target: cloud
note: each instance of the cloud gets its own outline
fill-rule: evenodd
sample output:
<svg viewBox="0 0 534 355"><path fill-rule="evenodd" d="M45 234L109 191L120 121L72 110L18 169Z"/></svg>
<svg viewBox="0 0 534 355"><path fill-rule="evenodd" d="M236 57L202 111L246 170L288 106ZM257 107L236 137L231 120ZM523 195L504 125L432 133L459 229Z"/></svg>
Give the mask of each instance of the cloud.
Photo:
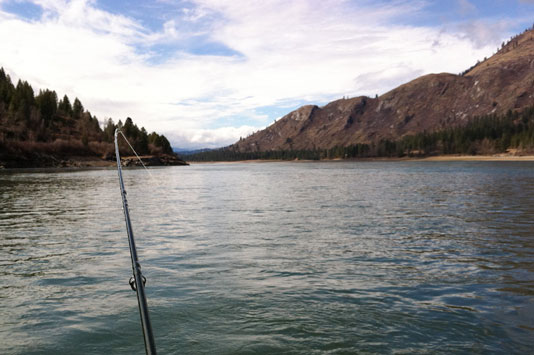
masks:
<svg viewBox="0 0 534 355"><path fill-rule="evenodd" d="M473 14L477 13L477 9L476 6L467 0L457 0L457 4L459 12L462 16L472 15Z"/></svg>
<svg viewBox="0 0 534 355"><path fill-rule="evenodd" d="M172 2L160 2L157 6L168 6L167 13L176 15L162 18L157 26L149 28L141 20L100 10L96 1L34 0L44 10L40 19L28 20L2 10L0 2L0 62L12 75L28 80L36 88L50 88L80 99L87 108L101 119L111 116L116 120L131 116L138 125L167 134L174 146L185 147L219 146L231 143L278 118L261 112L260 107L287 107L288 111L305 102L321 104L338 97L381 94L404 82L426 73L447 71L460 72L491 52L508 34L502 36L506 23L491 32L492 22L475 22L444 31L434 27L399 24L398 18L424 16L426 1L403 1L381 2L330 0L318 2L306 0L253 2L249 1L191 0L186 8L179 8Z"/></svg>
<svg viewBox="0 0 534 355"><path fill-rule="evenodd" d="M206 148L216 148L229 145L236 142L237 139L244 138L248 136L258 129L256 127L246 126L241 126L239 127L223 127L215 129L193 129L175 130L167 133L167 137L171 140L177 142L186 142L181 146L174 146L177 148L197 148L201 147Z"/></svg>
<svg viewBox="0 0 534 355"><path fill-rule="evenodd" d="M496 22L487 22L478 20L457 24L458 34L459 38L467 39L473 42L476 49L487 47L488 45L496 47L501 43L501 34L506 32L506 30L513 24L505 20L503 20Z"/></svg>

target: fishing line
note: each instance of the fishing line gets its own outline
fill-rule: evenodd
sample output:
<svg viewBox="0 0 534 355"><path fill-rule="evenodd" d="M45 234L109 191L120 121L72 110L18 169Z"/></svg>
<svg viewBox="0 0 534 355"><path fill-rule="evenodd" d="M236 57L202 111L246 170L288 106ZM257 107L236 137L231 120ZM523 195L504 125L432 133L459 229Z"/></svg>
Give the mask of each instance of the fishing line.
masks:
<svg viewBox="0 0 534 355"><path fill-rule="evenodd" d="M150 178L152 182L158 185L160 185L160 183L154 176L146 166L143 162L142 160L128 140L127 138L122 131L118 130L118 134L119 132L123 137L126 142L137 158L141 163L144 169L149 175ZM181 213L174 204L169 203L165 204L172 209L175 214L183 220L185 220L184 216ZM169 202L168 198L170 194L165 194L161 197Z"/></svg>
<svg viewBox="0 0 534 355"><path fill-rule="evenodd" d="M141 163L144 168L148 173L152 179L154 179L151 173L147 167L145 165L142 160L137 153L126 137L122 131L118 130L119 131L117 132L121 134L128 145L134 153L137 158Z"/></svg>

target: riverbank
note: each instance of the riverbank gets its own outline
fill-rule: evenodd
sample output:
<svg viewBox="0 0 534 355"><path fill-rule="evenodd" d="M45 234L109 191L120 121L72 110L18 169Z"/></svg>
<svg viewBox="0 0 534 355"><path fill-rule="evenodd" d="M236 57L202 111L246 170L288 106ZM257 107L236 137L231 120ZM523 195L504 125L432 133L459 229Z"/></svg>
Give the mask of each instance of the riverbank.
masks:
<svg viewBox="0 0 534 355"><path fill-rule="evenodd" d="M59 157L51 155L43 154L38 155L36 154L29 159L24 157L19 157L19 159L5 159L0 162L0 169L39 168L89 168L112 167L116 165L116 161L114 158L108 159L104 159L92 156L79 156ZM155 166L172 166L189 165L187 162L174 155L164 154L159 155L146 155L140 156L143 165L136 156L129 156L121 157L121 164L124 166Z"/></svg>
<svg viewBox="0 0 534 355"><path fill-rule="evenodd" d="M283 162L334 162L343 161L366 162L387 162L410 161L479 161L534 161L534 155L524 155L499 154L495 155L447 155L424 157L380 157L353 159L339 159L305 160L264 160L258 159L250 160L228 161L211 161L187 162L175 156L167 155L156 156L154 155L145 155L140 157L145 166L175 166L195 164L221 164L238 163L243 164L260 163ZM96 157L89 157L85 156L77 157L71 157L62 159L51 156L42 156L42 159L36 160L0 161L0 169L39 168L97 168L114 167L116 163L115 159L103 159ZM126 167L131 166L142 166L141 162L134 156L126 156L121 158L122 165Z"/></svg>
<svg viewBox="0 0 534 355"><path fill-rule="evenodd" d="M237 163L258 163L281 162L329 162L344 161L367 162L381 162L412 161L534 161L534 155L494 154L496 155L446 155L422 157L379 157L365 158L343 159L338 158L334 159L308 160L301 160L297 159L293 160L267 159L263 160L261 159L229 161L191 161L190 164L209 164L216 163L220 164Z"/></svg>
<svg viewBox="0 0 534 355"><path fill-rule="evenodd" d="M447 155L428 157L420 159L418 160L429 161L534 161L534 155L524 155L524 156L505 154L499 154L497 155Z"/></svg>

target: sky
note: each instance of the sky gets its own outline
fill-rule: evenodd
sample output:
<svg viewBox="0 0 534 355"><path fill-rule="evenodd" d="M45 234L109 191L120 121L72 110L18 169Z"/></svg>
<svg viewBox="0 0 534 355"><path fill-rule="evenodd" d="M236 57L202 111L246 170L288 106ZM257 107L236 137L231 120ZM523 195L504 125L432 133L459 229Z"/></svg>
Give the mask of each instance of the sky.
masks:
<svg viewBox="0 0 534 355"><path fill-rule="evenodd" d="M0 64L14 80L27 80L36 90L48 88L56 91L60 97L79 98L86 108L102 122L111 117L115 122L130 117L141 127L167 135L174 148L193 149L226 146L272 124L275 120L305 104L323 105L335 99L365 95L375 97L424 74L444 72L459 73L485 57L490 57L505 40L534 24L534 0L189 0L121 1L99 0L0 0Z"/></svg>

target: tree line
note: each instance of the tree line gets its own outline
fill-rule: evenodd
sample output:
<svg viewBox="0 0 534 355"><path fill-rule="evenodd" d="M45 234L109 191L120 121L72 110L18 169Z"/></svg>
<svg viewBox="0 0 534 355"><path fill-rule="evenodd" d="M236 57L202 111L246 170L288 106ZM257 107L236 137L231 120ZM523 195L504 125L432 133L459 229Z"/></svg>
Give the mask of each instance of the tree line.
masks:
<svg viewBox="0 0 534 355"><path fill-rule="evenodd" d="M451 154L480 155L503 153L511 149L516 149L522 153L534 153L534 106L518 112L510 110L504 115L491 114L475 117L465 125L429 132L423 132L412 135L408 135L396 140L389 140L385 139L369 144L364 143L345 146L339 146L329 149L299 150L285 150L246 152L241 152L230 146L224 148L202 152L186 156L188 161L221 161L258 160L311 160L334 159L373 158L388 157L386 158L422 157Z"/></svg>
<svg viewBox="0 0 534 355"><path fill-rule="evenodd" d="M95 155L109 158L114 154L113 139L115 128L120 128L139 154L173 154L171 146L166 137L153 132L149 134L144 127L139 128L129 116L123 124L120 120L116 123L110 118L101 127L97 118L86 109L77 97L72 102L66 94L61 99L54 90L45 89L35 93L32 87L27 81L19 80L15 85L4 69L0 67L0 155L8 158L16 156L41 153L61 155ZM121 151L132 153L121 144Z"/></svg>

